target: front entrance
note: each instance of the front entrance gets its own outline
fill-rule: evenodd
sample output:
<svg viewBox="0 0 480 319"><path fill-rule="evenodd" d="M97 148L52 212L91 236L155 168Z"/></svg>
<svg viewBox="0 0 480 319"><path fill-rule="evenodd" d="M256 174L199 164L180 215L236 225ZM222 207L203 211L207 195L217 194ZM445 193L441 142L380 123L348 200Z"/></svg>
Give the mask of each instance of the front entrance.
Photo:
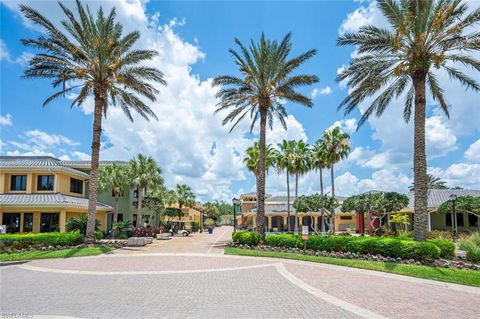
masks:
<svg viewBox="0 0 480 319"><path fill-rule="evenodd" d="M281 216L273 216L271 219L271 227L273 231L283 231L283 217Z"/></svg>
<svg viewBox="0 0 480 319"><path fill-rule="evenodd" d="M41 217L40 232L57 232L60 230L59 225L59 213L41 213Z"/></svg>

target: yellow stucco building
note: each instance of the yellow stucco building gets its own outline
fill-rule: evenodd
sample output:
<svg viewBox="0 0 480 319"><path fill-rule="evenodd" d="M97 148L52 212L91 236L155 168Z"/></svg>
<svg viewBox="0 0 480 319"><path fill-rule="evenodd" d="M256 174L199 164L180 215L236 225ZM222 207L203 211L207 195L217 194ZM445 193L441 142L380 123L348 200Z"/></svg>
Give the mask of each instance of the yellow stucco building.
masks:
<svg viewBox="0 0 480 319"><path fill-rule="evenodd" d="M7 225L7 232L11 233L65 231L65 225L68 219L88 212L88 200L85 187L86 182L89 178L89 174L65 165L59 160L51 157L41 156L36 157L8 156L0 156L0 225ZM101 223L100 230L106 230L108 212L112 210L111 206L97 202L96 217Z"/></svg>
<svg viewBox="0 0 480 319"><path fill-rule="evenodd" d="M267 230L275 232L287 230L288 217L287 208L287 196L273 196L266 194L265 207L266 224ZM241 213L237 218L237 225L243 228L250 229L255 229L257 224L256 205L256 193L248 193L240 196L241 206ZM310 230L317 230L321 229L321 212L297 212L299 230L304 225L310 227ZM355 213L341 213L339 209L336 214L335 225L335 231L347 231L355 228ZM292 231L295 220L295 210L292 206L296 196L290 196L290 222ZM341 203L344 198L336 196Z"/></svg>

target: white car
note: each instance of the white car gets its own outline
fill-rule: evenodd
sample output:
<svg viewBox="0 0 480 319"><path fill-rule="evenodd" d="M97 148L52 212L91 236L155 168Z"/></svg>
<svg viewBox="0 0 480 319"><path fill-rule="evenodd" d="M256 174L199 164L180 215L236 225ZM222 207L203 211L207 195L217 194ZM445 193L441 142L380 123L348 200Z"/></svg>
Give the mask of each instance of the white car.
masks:
<svg viewBox="0 0 480 319"><path fill-rule="evenodd" d="M175 234L180 235L184 237L189 236L190 232L189 231L184 229L176 230L170 229L169 231L173 237Z"/></svg>

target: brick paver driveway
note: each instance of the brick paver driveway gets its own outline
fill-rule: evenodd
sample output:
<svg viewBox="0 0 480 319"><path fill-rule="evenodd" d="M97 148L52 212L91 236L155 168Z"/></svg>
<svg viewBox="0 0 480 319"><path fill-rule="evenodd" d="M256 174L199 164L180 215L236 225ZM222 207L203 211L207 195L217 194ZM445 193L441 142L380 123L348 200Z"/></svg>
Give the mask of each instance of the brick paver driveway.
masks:
<svg viewBox="0 0 480 319"><path fill-rule="evenodd" d="M15 314L21 314L25 317L128 318L370 318L479 318L480 289L336 266L265 258L254 258L222 255L222 244L228 240L232 229L224 227L216 230L214 234L196 234L190 238L178 238L168 241L159 241L147 248L119 250L112 254L92 257L34 261L0 268L0 310L2 318Z"/></svg>

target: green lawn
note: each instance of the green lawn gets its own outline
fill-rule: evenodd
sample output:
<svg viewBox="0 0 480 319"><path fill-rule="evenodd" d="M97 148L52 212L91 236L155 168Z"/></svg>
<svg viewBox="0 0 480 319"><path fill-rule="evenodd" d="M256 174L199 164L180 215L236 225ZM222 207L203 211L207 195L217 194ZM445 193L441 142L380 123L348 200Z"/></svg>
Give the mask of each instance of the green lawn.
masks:
<svg viewBox="0 0 480 319"><path fill-rule="evenodd" d="M232 255L252 256L261 257L270 257L299 260L313 262L323 263L372 270L385 272L427 279L466 285L471 286L480 287L480 271L449 268L441 268L417 265L391 263L372 261L326 257L303 255L299 254L249 250L231 247L225 247L225 254Z"/></svg>
<svg viewBox="0 0 480 319"><path fill-rule="evenodd" d="M84 247L86 248L81 248L65 249L49 251L31 251L19 253L4 254L0 254L0 261L12 261L31 260L36 259L59 258L64 258L86 256L91 256L98 255L109 252L113 249L112 248L106 247Z"/></svg>

